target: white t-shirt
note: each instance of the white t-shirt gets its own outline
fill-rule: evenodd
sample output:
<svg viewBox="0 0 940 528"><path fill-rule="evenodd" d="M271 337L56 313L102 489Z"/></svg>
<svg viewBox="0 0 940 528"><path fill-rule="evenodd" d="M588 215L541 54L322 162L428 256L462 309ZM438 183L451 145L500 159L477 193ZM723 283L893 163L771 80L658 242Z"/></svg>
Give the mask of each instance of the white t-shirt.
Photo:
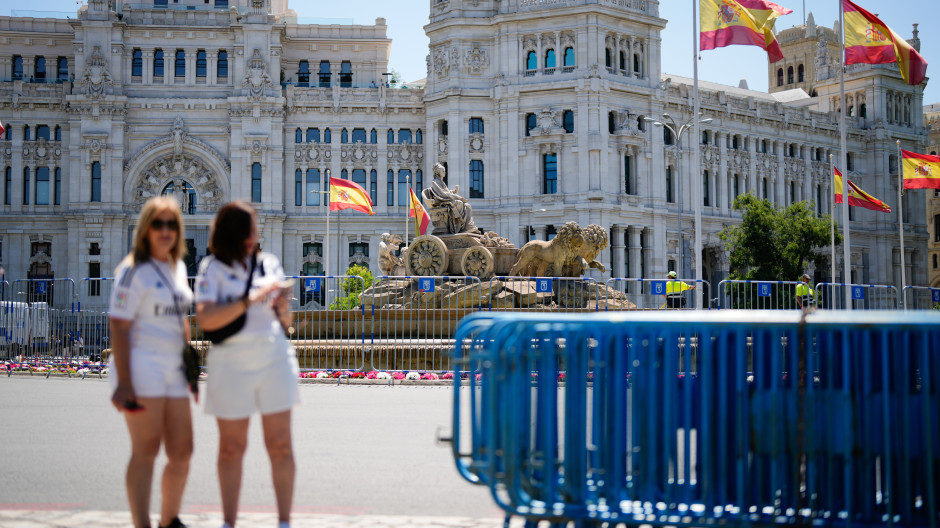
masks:
<svg viewBox="0 0 940 528"><path fill-rule="evenodd" d="M188 285L186 265L181 261L171 264L155 260L135 265L125 261L115 269L115 281L110 300L110 317L134 322L131 329L131 350L164 354L178 360L184 340L181 316L185 322L194 297ZM173 281L171 286L165 281Z"/></svg>
<svg viewBox="0 0 940 528"><path fill-rule="evenodd" d="M241 299L244 294L250 268L250 255L242 263L234 262L232 267L210 255L201 261L196 283L196 302L212 302L217 304L228 303ZM274 332L282 332L280 324L270 302L259 302L251 305L248 310L245 325L236 335L243 336L270 336ZM269 253L259 253L251 289L252 292L269 284L283 281L284 273L277 257ZM278 294L274 292L271 300Z"/></svg>

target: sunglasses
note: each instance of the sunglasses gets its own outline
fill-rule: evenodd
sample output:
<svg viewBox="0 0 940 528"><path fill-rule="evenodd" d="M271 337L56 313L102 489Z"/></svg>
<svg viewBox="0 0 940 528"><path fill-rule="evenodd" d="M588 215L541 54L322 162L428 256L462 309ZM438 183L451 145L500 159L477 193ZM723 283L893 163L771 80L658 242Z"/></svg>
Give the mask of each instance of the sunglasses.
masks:
<svg viewBox="0 0 940 528"><path fill-rule="evenodd" d="M179 222L176 220L170 220L166 221L159 219L154 219L151 224L150 227L158 231L167 228L174 231L179 231Z"/></svg>

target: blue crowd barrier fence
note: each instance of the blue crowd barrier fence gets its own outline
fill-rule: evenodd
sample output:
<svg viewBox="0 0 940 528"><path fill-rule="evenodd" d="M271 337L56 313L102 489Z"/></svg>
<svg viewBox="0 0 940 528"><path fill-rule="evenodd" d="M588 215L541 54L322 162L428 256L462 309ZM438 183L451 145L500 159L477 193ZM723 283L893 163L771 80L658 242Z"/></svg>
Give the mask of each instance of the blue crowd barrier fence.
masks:
<svg viewBox="0 0 940 528"><path fill-rule="evenodd" d="M459 473L471 482L488 486L498 505L510 515L524 516L531 527L542 521L600 527L601 523L662 526L755 525L874 526L937 527L940 515L940 315L924 312L761 312L728 310L667 315L647 311L599 314L477 314L464 319L455 337L454 359L470 380L469 386L455 382L451 446Z"/></svg>
<svg viewBox="0 0 940 528"><path fill-rule="evenodd" d="M902 308L909 310L940 310L940 288L936 288L913 286L905 286L902 291Z"/></svg>

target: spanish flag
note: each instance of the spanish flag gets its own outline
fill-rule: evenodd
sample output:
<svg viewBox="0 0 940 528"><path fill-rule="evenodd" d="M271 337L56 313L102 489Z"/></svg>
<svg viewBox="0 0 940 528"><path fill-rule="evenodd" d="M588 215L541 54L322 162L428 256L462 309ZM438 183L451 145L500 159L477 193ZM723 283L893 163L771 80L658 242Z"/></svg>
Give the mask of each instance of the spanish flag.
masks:
<svg viewBox="0 0 940 528"><path fill-rule="evenodd" d="M849 191L849 206L857 206L876 211L890 213L892 208L868 194L848 179ZM835 203L843 203L843 194L842 173L836 168L834 168L835 184L834 183Z"/></svg>
<svg viewBox="0 0 940 528"><path fill-rule="evenodd" d="M421 203L419 201L413 189L409 185L410 201L410 211L409 216L415 219L415 236L426 234L427 229L430 222L428 213Z"/></svg>
<svg viewBox="0 0 940 528"><path fill-rule="evenodd" d="M783 59L783 54L773 32L774 21L779 17L793 11L766 0L700 0L700 50L708 50L738 44L759 46L767 51L770 63Z"/></svg>
<svg viewBox="0 0 940 528"><path fill-rule="evenodd" d="M904 80L911 85L919 85L925 78L927 62L912 46L875 16L848 0L843 0L845 35L845 61L847 65L860 63L877 64L896 63Z"/></svg>
<svg viewBox="0 0 940 528"><path fill-rule="evenodd" d="M936 156L915 153L902 149L903 171L904 189L923 189L927 188L940 189L940 157Z"/></svg>
<svg viewBox="0 0 940 528"><path fill-rule="evenodd" d="M5 131L5 129L1 121L0 124L0 137L2 137ZM7 139L9 139L8 137Z"/></svg>
<svg viewBox="0 0 940 528"><path fill-rule="evenodd" d="M359 185L352 181L339 178L330 177L329 181L330 183L330 210L352 209L373 215L372 202L367 192Z"/></svg>

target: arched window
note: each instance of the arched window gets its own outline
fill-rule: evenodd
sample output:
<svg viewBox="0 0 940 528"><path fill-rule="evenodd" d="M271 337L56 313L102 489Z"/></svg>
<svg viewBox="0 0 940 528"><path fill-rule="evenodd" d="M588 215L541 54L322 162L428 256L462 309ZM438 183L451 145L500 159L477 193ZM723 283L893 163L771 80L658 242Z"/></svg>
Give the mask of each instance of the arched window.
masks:
<svg viewBox="0 0 940 528"><path fill-rule="evenodd" d="M67 81L69 76L68 65L68 59L65 57L58 57L57 62L57 79L60 81Z"/></svg>
<svg viewBox="0 0 940 528"><path fill-rule="evenodd" d="M569 110L565 110L563 113L563 126L566 133L573 133L575 126L574 119L574 115L573 111Z"/></svg>
<svg viewBox="0 0 940 528"><path fill-rule="evenodd" d="M297 76L297 85L300 87L309 87L309 79L310 77L309 62L305 60L299 62Z"/></svg>
<svg viewBox="0 0 940 528"><path fill-rule="evenodd" d="M633 58L634 66L633 64L633 69L634 73L638 75L642 75L641 64L641 59L639 54L634 54Z"/></svg>
<svg viewBox="0 0 940 528"><path fill-rule="evenodd" d="M469 165L470 175L470 198L484 198L484 163L480 160L471 160Z"/></svg>
<svg viewBox="0 0 940 528"><path fill-rule="evenodd" d="M47 141L51 140L49 125L37 125L36 130L36 139L43 139Z"/></svg>
<svg viewBox="0 0 940 528"><path fill-rule="evenodd" d="M143 60L142 54L142 50L138 48L134 48L132 52L132 76L137 77L142 76Z"/></svg>
<svg viewBox="0 0 940 528"><path fill-rule="evenodd" d="M91 185L90 202L101 202L101 162L96 161L91 164Z"/></svg>
<svg viewBox="0 0 940 528"><path fill-rule="evenodd" d="M261 202L262 198L262 178L261 163L256 162L251 165L251 201L257 203Z"/></svg>
<svg viewBox="0 0 940 528"><path fill-rule="evenodd" d="M415 133L415 143L418 144L422 144L423 142L423 136L422 131L421 129L417 129Z"/></svg>
<svg viewBox="0 0 940 528"><path fill-rule="evenodd" d="M341 129L341 143L344 144L348 143L348 133L346 128Z"/></svg>
<svg viewBox="0 0 940 528"><path fill-rule="evenodd" d="M529 137L531 131L536 128L537 124L537 119L535 113L527 113L525 117L525 131L526 129L525 135Z"/></svg>
<svg viewBox="0 0 940 528"><path fill-rule="evenodd" d="M12 168L7 166L5 170L4 183L4 205L11 205L12 199Z"/></svg>
<svg viewBox="0 0 940 528"><path fill-rule="evenodd" d="M323 138L323 142L328 144L331 143L331 131L329 128L325 128L327 129L324 129Z"/></svg>
<svg viewBox="0 0 940 528"><path fill-rule="evenodd" d="M387 132L387 144L392 145L390 144L394 144L394 130L390 128Z"/></svg>
<svg viewBox="0 0 940 528"><path fill-rule="evenodd" d="M184 78L185 76L186 65L185 62L185 51L181 49L177 49L175 53L174 70L174 76L178 78Z"/></svg>
<svg viewBox="0 0 940 528"><path fill-rule="evenodd" d="M227 53L225 50L221 50L218 52L217 73L217 79L222 80L227 79L228 75L228 64Z"/></svg>
<svg viewBox="0 0 940 528"><path fill-rule="evenodd" d="M543 154L543 194L553 194L557 193L557 180L558 176L557 171L557 154L553 153Z"/></svg>
<svg viewBox="0 0 940 528"><path fill-rule="evenodd" d="M368 189L368 184L366 178L366 171L363 169L353 169L352 174L352 181L360 185L364 189Z"/></svg>
<svg viewBox="0 0 940 528"><path fill-rule="evenodd" d="M484 122L482 118L478 117L471 117L469 120L469 133L472 134L477 133L484 134Z"/></svg>
<svg viewBox="0 0 940 528"><path fill-rule="evenodd" d="M409 196L407 187L410 181L411 175L411 170L407 169L401 169L398 173L398 206L407 206Z"/></svg>
<svg viewBox="0 0 940 528"><path fill-rule="evenodd" d="M303 141L303 132L301 128L297 128L295 132L295 143L302 143Z"/></svg>
<svg viewBox="0 0 940 528"><path fill-rule="evenodd" d="M184 214L196 214L197 196L194 189L189 183L184 181L181 188L177 189L173 182L168 183L162 191L162 195L176 195Z"/></svg>
<svg viewBox="0 0 940 528"><path fill-rule="evenodd" d="M394 187L395 183L394 172L391 168L387 172L387 206L394 206Z"/></svg>
<svg viewBox="0 0 940 528"><path fill-rule="evenodd" d="M41 56L36 56L34 64L34 79L37 81L44 81L46 77L46 63L45 58Z"/></svg>
<svg viewBox="0 0 940 528"><path fill-rule="evenodd" d="M23 79L23 64L22 57L18 55L14 55L12 59L12 78L15 80L19 80Z"/></svg>
<svg viewBox="0 0 940 528"><path fill-rule="evenodd" d="M312 168L306 170L306 205L311 206L316 206L320 205L320 169Z"/></svg>
<svg viewBox="0 0 940 528"><path fill-rule="evenodd" d="M616 114L613 110L608 113L608 130L610 134L614 134L617 129L616 118Z"/></svg>
<svg viewBox="0 0 940 528"><path fill-rule="evenodd" d="M566 67L571 67L575 66L575 55L573 47L568 47L564 49L563 65Z"/></svg>
<svg viewBox="0 0 940 528"><path fill-rule="evenodd" d="M369 186L370 197L374 205L377 205L377 172L374 168L370 172L370 188ZM418 170L418 179L420 183L420 175L422 171ZM417 192L420 193L420 191Z"/></svg>
<svg viewBox="0 0 940 528"><path fill-rule="evenodd" d="M29 125L25 125L24 128L24 141L30 141L32 140L31 135L31 130Z"/></svg>
<svg viewBox="0 0 940 528"><path fill-rule="evenodd" d="M605 48L605 66L608 68L612 68L613 64L612 63L612 52L610 48Z"/></svg>
<svg viewBox="0 0 940 528"><path fill-rule="evenodd" d="M370 143L373 144L377 144L377 134L376 129L372 128L370 132Z"/></svg>
<svg viewBox="0 0 940 528"><path fill-rule="evenodd" d="M313 127L306 130L306 143L320 143L320 132L318 128Z"/></svg>
<svg viewBox="0 0 940 528"><path fill-rule="evenodd" d="M48 205L50 196L50 172L48 167L41 166L36 168L35 199L35 205Z"/></svg>
<svg viewBox="0 0 940 528"><path fill-rule="evenodd" d="M303 192L303 171L299 168L295 170L295 206L302 206Z"/></svg>
<svg viewBox="0 0 940 528"><path fill-rule="evenodd" d="M54 205L60 205L61 189L61 168L56 167L54 173Z"/></svg>
<svg viewBox="0 0 940 528"><path fill-rule="evenodd" d="M401 144L408 143L412 143L412 134L410 129L403 128L398 130L398 143Z"/></svg>
<svg viewBox="0 0 940 528"><path fill-rule="evenodd" d="M673 145L674 143L672 131L668 128L664 126L663 128L664 134L664 144L667 145Z"/></svg>
<svg viewBox="0 0 940 528"><path fill-rule="evenodd" d="M798 81L796 82L803 83L805 80L805 69L803 64L799 64L797 70L797 77Z"/></svg>
<svg viewBox="0 0 940 528"><path fill-rule="evenodd" d="M164 54L162 49L154 49L153 72L153 77L164 77Z"/></svg>
<svg viewBox="0 0 940 528"><path fill-rule="evenodd" d="M205 50L198 50L196 56L196 78L205 78L207 75L207 61L206 54Z"/></svg>
<svg viewBox="0 0 940 528"><path fill-rule="evenodd" d="M330 62L325 60L320 62L319 71L319 87L330 87L331 76L330 67Z"/></svg>
<svg viewBox="0 0 940 528"><path fill-rule="evenodd" d="M529 51L526 56L526 70L533 70L537 69L537 56L535 51Z"/></svg>
<svg viewBox="0 0 940 528"><path fill-rule="evenodd" d="M787 84L793 84L794 82L794 70L792 66L787 67Z"/></svg>
<svg viewBox="0 0 940 528"><path fill-rule="evenodd" d="M351 69L351 61L341 61L340 84L341 87L351 87L352 83L353 75Z"/></svg>
<svg viewBox="0 0 940 528"><path fill-rule="evenodd" d="M777 73L777 86L783 86L784 84L784 73L782 68L778 68Z"/></svg>
<svg viewBox="0 0 940 528"><path fill-rule="evenodd" d="M366 143L366 132L364 128L355 128L352 132L352 143Z"/></svg>
<svg viewBox="0 0 940 528"><path fill-rule="evenodd" d="M28 206L30 198L30 186L31 178L30 167L25 167L23 173L23 204Z"/></svg>
<svg viewBox="0 0 940 528"><path fill-rule="evenodd" d="M348 180L348 170L346 169L342 169L341 172L341 178L345 180Z"/></svg>
<svg viewBox="0 0 940 528"><path fill-rule="evenodd" d="M710 196L709 189L710 191L709 176L709 171L705 170L703 173L703 185L702 189L703 195L703 206L710 206Z"/></svg>
<svg viewBox="0 0 940 528"><path fill-rule="evenodd" d="M545 53L545 68L556 68L556 55L554 49L548 49Z"/></svg>
<svg viewBox="0 0 940 528"><path fill-rule="evenodd" d="M627 69L627 55L625 51L621 50L619 54L619 70L623 71Z"/></svg>
<svg viewBox="0 0 940 528"><path fill-rule="evenodd" d="M860 106L860 117L863 118L867 118L867 107L866 103L862 103Z"/></svg>

